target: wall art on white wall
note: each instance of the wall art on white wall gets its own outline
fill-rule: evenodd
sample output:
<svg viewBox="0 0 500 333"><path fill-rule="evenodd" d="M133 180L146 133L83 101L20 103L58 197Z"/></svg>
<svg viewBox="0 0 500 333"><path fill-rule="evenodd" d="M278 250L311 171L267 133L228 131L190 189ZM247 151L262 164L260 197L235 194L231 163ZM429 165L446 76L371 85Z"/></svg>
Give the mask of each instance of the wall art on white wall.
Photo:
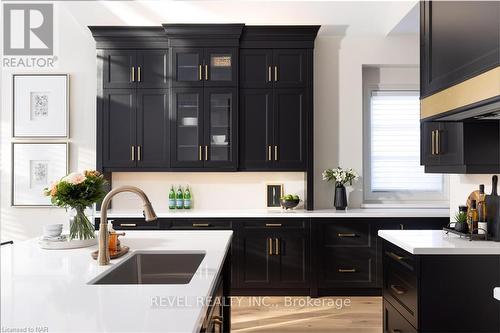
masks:
<svg viewBox="0 0 500 333"><path fill-rule="evenodd" d="M12 206L51 206L50 198L44 195L43 190L53 182L58 180L63 177L68 173L68 143L26 143L16 142L12 144Z"/></svg>
<svg viewBox="0 0 500 333"><path fill-rule="evenodd" d="M17 138L48 138L52 137L57 138L63 138L68 137L68 120L69 98L68 88L69 82L69 75L65 74L15 74L13 77L13 136Z"/></svg>

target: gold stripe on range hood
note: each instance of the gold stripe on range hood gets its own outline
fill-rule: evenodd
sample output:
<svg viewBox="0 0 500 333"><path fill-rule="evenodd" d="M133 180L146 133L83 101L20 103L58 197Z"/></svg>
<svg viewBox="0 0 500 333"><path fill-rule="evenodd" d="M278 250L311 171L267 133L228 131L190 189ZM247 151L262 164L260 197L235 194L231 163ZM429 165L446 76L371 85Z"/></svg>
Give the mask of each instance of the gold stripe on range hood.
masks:
<svg viewBox="0 0 500 333"><path fill-rule="evenodd" d="M421 100L421 119L423 119L472 104L500 95L500 66L493 69L467 80Z"/></svg>

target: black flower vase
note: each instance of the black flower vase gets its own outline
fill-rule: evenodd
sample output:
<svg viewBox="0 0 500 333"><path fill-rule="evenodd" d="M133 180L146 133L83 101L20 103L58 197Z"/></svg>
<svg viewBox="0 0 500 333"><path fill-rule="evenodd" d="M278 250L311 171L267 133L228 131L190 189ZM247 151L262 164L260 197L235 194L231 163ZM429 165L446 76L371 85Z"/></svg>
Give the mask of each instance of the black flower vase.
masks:
<svg viewBox="0 0 500 333"><path fill-rule="evenodd" d="M347 200L346 189L344 185L340 184L335 186L335 190L334 205L337 211L338 210L345 210L347 206Z"/></svg>

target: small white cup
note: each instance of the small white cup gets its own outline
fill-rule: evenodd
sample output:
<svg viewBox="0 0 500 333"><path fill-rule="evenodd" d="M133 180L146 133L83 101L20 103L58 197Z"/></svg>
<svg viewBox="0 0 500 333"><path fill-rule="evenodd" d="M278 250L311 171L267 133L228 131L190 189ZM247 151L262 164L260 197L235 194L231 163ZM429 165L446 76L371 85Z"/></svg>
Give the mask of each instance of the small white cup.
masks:
<svg viewBox="0 0 500 333"><path fill-rule="evenodd" d="M213 135L212 138L213 138L213 142L217 144L221 144L226 142L226 135Z"/></svg>
<svg viewBox="0 0 500 333"><path fill-rule="evenodd" d="M50 237L56 237L60 236L62 232L63 226L62 224L54 224L50 225L45 225L43 229L44 235Z"/></svg>
<svg viewBox="0 0 500 333"><path fill-rule="evenodd" d="M478 222L478 234L487 234L488 232L488 223L486 222Z"/></svg>

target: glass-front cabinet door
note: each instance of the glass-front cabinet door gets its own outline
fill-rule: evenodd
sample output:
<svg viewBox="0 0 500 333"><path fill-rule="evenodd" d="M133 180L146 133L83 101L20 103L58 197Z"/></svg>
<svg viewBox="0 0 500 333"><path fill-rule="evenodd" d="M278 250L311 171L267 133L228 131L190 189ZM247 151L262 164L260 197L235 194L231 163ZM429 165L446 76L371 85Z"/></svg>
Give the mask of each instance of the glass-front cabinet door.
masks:
<svg viewBox="0 0 500 333"><path fill-rule="evenodd" d="M237 75L236 70L237 66L236 61L237 63L236 49L232 48L207 48L205 50L203 74L203 78L205 82L205 86L231 86L236 85L237 79Z"/></svg>
<svg viewBox="0 0 500 333"><path fill-rule="evenodd" d="M204 49L202 48L173 48L173 86L181 87L198 86L203 86L204 76L203 77Z"/></svg>
<svg viewBox="0 0 500 333"><path fill-rule="evenodd" d="M210 88L205 90L205 135L204 158L206 167L235 167L234 133L235 125L234 113L236 90L235 88Z"/></svg>
<svg viewBox="0 0 500 333"><path fill-rule="evenodd" d="M204 155L203 138L203 88L174 88L172 92L173 121L171 122L172 126L172 158L171 162L174 167L199 167L203 166Z"/></svg>

